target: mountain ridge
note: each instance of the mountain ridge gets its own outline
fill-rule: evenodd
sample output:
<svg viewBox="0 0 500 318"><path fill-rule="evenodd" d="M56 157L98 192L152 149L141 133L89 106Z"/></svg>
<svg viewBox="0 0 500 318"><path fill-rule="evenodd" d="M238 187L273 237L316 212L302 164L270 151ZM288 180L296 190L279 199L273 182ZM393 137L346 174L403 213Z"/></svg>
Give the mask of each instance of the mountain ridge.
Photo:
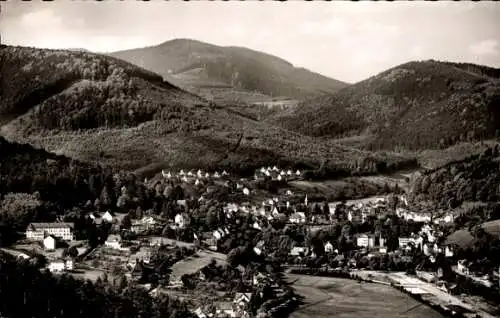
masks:
<svg viewBox="0 0 500 318"><path fill-rule="evenodd" d="M223 167L231 170L250 171L257 167L280 162L287 166L318 167L325 164L332 171L355 167L361 171L375 171L376 165L371 160L367 165L354 163L370 157L376 162L383 161L390 166L409 158L391 153L380 155L339 145L332 141L319 144L313 139L254 119L241 112L213 103L187 92L163 80L161 76L112 57L93 53L38 49L22 47L2 47L0 53L3 89L0 93L0 117L4 122L1 128L2 133L9 141L27 143L45 150L87 162L98 162L125 170L134 170L149 167L157 170L163 167L198 167L212 169ZM61 80L57 90L50 91L51 85ZM34 91L37 98L28 98Z"/></svg>
<svg viewBox="0 0 500 318"><path fill-rule="evenodd" d="M274 96L284 96L301 99L307 96L313 96L327 92L332 92L344 87L348 84L305 69L296 67L291 63L274 55L247 48L235 46L219 46L189 39L174 39L157 45L110 53L111 56L120 58L150 70L154 70L169 80L189 90L193 90L205 96L211 96L210 92L202 89L205 82L224 83L231 89L264 94L268 98ZM189 79L183 79L180 75L195 69L201 69L201 73ZM217 95L216 91L213 95Z"/></svg>
<svg viewBox="0 0 500 318"><path fill-rule="evenodd" d="M427 148L446 147L460 142L494 137L500 127L500 92L499 69L464 63L441 62L430 60L420 62L414 61L399 65L343 89L336 93L305 101L295 110L276 116L269 121L282 125L284 128L312 136L332 138L360 135L371 137L369 145L372 149L389 149L402 148L418 150Z"/></svg>

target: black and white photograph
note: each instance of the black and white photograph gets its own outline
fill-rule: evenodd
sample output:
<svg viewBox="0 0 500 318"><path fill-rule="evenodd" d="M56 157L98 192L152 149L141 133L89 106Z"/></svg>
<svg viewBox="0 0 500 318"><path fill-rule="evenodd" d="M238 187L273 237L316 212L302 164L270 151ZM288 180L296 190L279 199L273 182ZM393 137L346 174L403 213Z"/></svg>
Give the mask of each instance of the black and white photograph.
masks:
<svg viewBox="0 0 500 318"><path fill-rule="evenodd" d="M0 318L369 318L500 318L500 2L490 1L88 1L80 0L28 1L0 1Z"/></svg>

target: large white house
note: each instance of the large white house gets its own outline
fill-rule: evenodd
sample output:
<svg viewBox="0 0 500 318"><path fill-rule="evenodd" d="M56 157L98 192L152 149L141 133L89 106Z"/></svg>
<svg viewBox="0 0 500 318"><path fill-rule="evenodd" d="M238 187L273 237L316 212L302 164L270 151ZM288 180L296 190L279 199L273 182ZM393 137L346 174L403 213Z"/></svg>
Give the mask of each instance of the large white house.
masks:
<svg viewBox="0 0 500 318"><path fill-rule="evenodd" d="M30 223L27 228L26 233L26 238L32 240L43 241L47 235L52 235L66 241L73 241L74 237L73 233L74 223L64 223Z"/></svg>
<svg viewBox="0 0 500 318"><path fill-rule="evenodd" d="M44 249L47 250L55 250L56 244L56 240L52 235L48 235L43 241Z"/></svg>
<svg viewBox="0 0 500 318"><path fill-rule="evenodd" d="M117 249L121 249L121 239L120 235L116 235L112 234L111 235L110 234L105 242L105 246L110 248Z"/></svg>
<svg viewBox="0 0 500 318"><path fill-rule="evenodd" d="M370 234L371 235L365 234L358 234L357 237L356 242L357 246L362 247L366 247L371 248L375 247L375 236Z"/></svg>
<svg viewBox="0 0 500 318"><path fill-rule="evenodd" d="M106 222L111 223L113 221L113 217L111 213L108 211L107 211L102 215L102 219Z"/></svg>
<svg viewBox="0 0 500 318"><path fill-rule="evenodd" d="M66 270L73 270L74 266L73 265L73 261L70 259L64 260L60 259L62 260L56 260L49 263L47 267L50 272L55 273L59 272L63 272Z"/></svg>

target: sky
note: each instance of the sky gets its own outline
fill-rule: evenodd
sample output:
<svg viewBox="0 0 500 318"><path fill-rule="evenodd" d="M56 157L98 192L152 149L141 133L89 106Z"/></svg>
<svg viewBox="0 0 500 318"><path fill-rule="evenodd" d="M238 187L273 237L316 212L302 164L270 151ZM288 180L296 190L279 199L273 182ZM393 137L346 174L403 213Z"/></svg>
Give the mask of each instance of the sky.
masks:
<svg viewBox="0 0 500 318"><path fill-rule="evenodd" d="M1 2L0 31L2 44L51 48L83 48L96 52L108 52L154 45L177 38L188 38L218 45L242 46L279 56L295 65L333 78L352 83L365 79L391 67L410 61L432 59L476 63L500 68L500 3L490 2L453 2L449 1L431 2L416 1L386 2L315 2L293 1L286 2L236 1L221 2L195 1L188 2L172 1L157 1L145 2L129 0L100 2L92 1L19 2L11 1Z"/></svg>

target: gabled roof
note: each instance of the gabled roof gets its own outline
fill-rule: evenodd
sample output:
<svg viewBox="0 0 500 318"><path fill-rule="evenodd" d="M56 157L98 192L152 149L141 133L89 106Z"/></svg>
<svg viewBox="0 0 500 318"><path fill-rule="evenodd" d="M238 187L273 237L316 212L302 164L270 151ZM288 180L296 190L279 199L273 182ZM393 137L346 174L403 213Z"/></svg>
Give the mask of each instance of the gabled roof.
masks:
<svg viewBox="0 0 500 318"><path fill-rule="evenodd" d="M55 236L51 235L47 235L44 239L44 240L48 238L50 238L54 240L55 241L57 241L57 238Z"/></svg>
<svg viewBox="0 0 500 318"><path fill-rule="evenodd" d="M120 242L121 240L121 236L116 234L110 234L107 239L106 241L109 242Z"/></svg>
<svg viewBox="0 0 500 318"><path fill-rule="evenodd" d="M252 296L252 293L236 293L235 297L235 301L237 301L246 300L247 302L251 300Z"/></svg>
<svg viewBox="0 0 500 318"><path fill-rule="evenodd" d="M50 223L31 223L28 225L28 229L31 230L42 230L50 228L74 228L74 223L64 222L54 222Z"/></svg>

